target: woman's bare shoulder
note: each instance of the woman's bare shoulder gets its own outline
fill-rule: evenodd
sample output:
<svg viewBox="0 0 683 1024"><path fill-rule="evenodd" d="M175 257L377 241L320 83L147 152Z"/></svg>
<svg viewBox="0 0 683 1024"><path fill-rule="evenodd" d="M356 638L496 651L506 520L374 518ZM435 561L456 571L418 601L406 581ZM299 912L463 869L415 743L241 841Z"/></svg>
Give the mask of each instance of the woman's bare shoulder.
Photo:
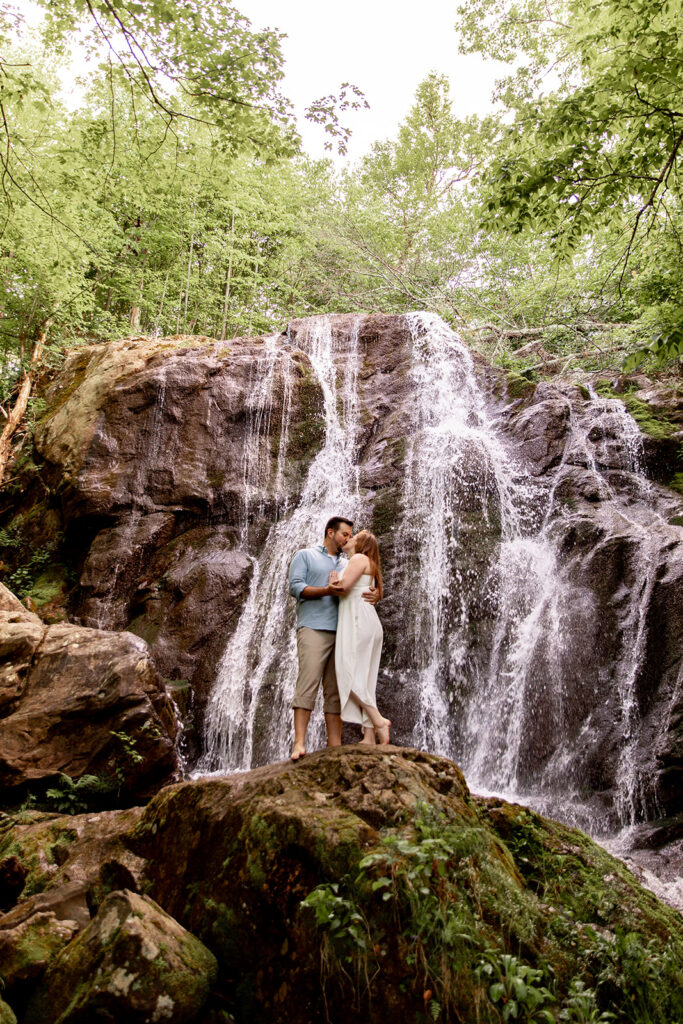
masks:
<svg viewBox="0 0 683 1024"><path fill-rule="evenodd" d="M356 553L351 556L348 564L350 565L361 567L364 569L370 569L370 562L367 555L360 553Z"/></svg>

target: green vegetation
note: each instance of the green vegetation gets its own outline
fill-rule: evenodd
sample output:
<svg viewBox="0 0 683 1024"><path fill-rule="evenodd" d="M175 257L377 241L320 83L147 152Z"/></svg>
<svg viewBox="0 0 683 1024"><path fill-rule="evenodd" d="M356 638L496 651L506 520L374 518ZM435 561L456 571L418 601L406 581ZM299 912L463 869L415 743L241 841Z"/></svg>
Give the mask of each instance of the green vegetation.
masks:
<svg viewBox="0 0 683 1024"><path fill-rule="evenodd" d="M664 414L656 414L637 394L637 385L631 385L623 392L617 392L608 380L600 379L595 382L595 391L603 397L619 399L638 424L642 432L658 440L662 440L673 436L677 431L677 426L668 420Z"/></svg>
<svg viewBox="0 0 683 1024"><path fill-rule="evenodd" d="M312 913L322 936L322 960L327 983L356 987L355 1000L367 995L369 980L388 968L382 958L390 951L401 960L401 987L424 996L426 1019L499 1021L600 1022L623 1020L639 1024L673 1024L683 1012L681 944L669 912L647 893L643 907L634 904L634 889L627 869L619 866L587 837L508 804L489 813L489 823L507 838L498 844L487 827L448 823L428 807L422 807L415 820L412 838L388 831L376 850L361 860L357 871L334 884L320 884L303 900L302 909Z"/></svg>
<svg viewBox="0 0 683 1024"><path fill-rule="evenodd" d="M395 138L378 142L356 166L337 176L329 163L302 157L288 102L279 91L284 65L277 31L257 31L229 4L165 1L153 4L38 0L47 16L33 36L9 8L0 11L0 34L11 57L3 65L3 179L0 263L2 274L2 402L10 398L47 326L40 357L49 368L66 346L140 332L226 337L270 330L292 317L324 311L435 309L456 325L488 325L503 349L514 350L506 330L545 326L545 351L584 360L599 353L617 366L630 351L631 367L651 357L671 366L679 359L683 335L680 163L682 114L671 106L670 83L681 81L683 60L676 5L612 0L595 7L584 0L467 0L457 14L463 49L517 64L500 88L501 114L484 119L455 117L446 78L432 73L421 83ZM89 90L73 116L62 105L55 67L64 65L71 42L79 38L90 55ZM364 101L349 85L339 95L312 102L308 112L342 148L348 135L339 113ZM549 92L543 78L552 64L557 88Z"/></svg>
<svg viewBox="0 0 683 1024"><path fill-rule="evenodd" d="M84 775L75 780L65 773L59 772L59 783L46 791L46 802L49 808L60 813L71 814L78 814L90 808L93 794L101 792L102 783L99 777L92 775Z"/></svg>
<svg viewBox="0 0 683 1024"><path fill-rule="evenodd" d="M289 319L324 312L434 310L466 332L472 344L507 371L507 394L514 400L530 394L536 380L551 372L636 369L663 375L679 370L683 351L683 201L680 170L683 114L672 106L671 85L683 77L679 6L648 0L610 0L598 6L585 0L465 0L456 17L462 49L507 62L516 68L498 87L499 113L486 118L457 117L445 76L428 74L394 137L376 143L358 163L342 172L302 154L288 102L279 90L284 68L279 33L257 30L231 5L165 0L149 5L113 0L36 0L47 16L30 32L20 14L2 6L3 72L0 220L0 405L17 408L17 422L6 426L23 447L19 458L31 460L30 433L44 411L44 386L69 350L127 335L154 334L162 347L222 341L221 357L229 358L231 337L280 329ZM7 558L8 583L22 595L50 604L47 546L41 538L27 556ZM348 134L339 116L364 101L352 85L339 93L312 102L308 113L343 150ZM58 78L77 39L90 56L87 90L77 111L66 111ZM289 454L298 459L320 442L319 396L303 377L305 416L291 428ZM628 392L624 403L646 433L663 441L677 429ZM82 381L91 349L74 362L71 384L54 401L58 407ZM22 479L15 466L8 486L20 496ZM517 354L531 338L540 344L534 355ZM0 480L6 467L0 442Z"/></svg>

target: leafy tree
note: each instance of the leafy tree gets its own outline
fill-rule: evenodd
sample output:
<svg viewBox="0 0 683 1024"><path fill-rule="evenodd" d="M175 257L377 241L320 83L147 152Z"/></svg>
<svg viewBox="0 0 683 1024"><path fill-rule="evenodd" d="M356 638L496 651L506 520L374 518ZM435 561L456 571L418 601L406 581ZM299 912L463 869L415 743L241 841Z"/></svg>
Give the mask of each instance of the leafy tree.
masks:
<svg viewBox="0 0 683 1024"><path fill-rule="evenodd" d="M683 73L683 38L680 0L606 0L596 3L585 0L557 0L548 4L533 0L471 0L460 9L466 49L479 50L494 58L512 61L521 50L525 61L499 88L499 94L514 112L514 121L501 131L498 152L484 176L488 224L503 226L506 231L545 233L558 256L567 257L586 239L602 228L620 236L620 252L611 265L603 264L604 279L614 278L623 294L631 284L626 271L640 273L650 253L668 251L675 267L681 268L681 147L683 143L683 109L678 101ZM661 320L666 325L650 350L666 358L683 352L683 304L680 300L682 273L659 277ZM552 81L552 92L542 91Z"/></svg>
<svg viewBox="0 0 683 1024"><path fill-rule="evenodd" d="M453 320L459 318L456 298L458 282L466 275L474 228L468 205L468 184L486 152L487 126L476 119L459 120L454 116L446 77L432 73L418 86L414 104L393 140L376 143L357 169L345 175L338 204L332 209L317 231L320 243L318 254L328 308L378 308L398 312L419 306L436 308Z"/></svg>

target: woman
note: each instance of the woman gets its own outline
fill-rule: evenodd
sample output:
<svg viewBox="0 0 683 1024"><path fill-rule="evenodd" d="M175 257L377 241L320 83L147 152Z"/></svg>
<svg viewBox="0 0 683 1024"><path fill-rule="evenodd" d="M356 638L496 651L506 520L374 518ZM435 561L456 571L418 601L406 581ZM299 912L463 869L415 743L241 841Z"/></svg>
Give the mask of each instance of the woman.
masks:
<svg viewBox="0 0 683 1024"><path fill-rule="evenodd" d="M330 585L340 598L335 651L335 667L342 708L342 721L357 723L363 727L364 737L362 742L369 745L389 743L390 722L377 711L375 694L383 637L382 627L374 606L362 599L362 593L371 586L377 587L381 599L382 593L382 582L379 550L376 538L371 532L364 530L349 539L343 550L350 559L340 579L330 579Z"/></svg>

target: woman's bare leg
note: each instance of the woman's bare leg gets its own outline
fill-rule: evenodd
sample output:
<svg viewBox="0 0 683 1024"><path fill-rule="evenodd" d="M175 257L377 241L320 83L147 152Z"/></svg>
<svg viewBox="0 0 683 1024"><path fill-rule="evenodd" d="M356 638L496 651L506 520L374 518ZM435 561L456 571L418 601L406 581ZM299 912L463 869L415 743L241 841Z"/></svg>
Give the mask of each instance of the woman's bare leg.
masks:
<svg viewBox="0 0 683 1024"><path fill-rule="evenodd" d="M385 718L381 715L376 707L363 703L354 691L350 691L350 698L361 710L365 712L370 719L374 730L376 733L380 744L387 745L389 740L391 721Z"/></svg>
<svg viewBox="0 0 683 1024"><path fill-rule="evenodd" d="M375 730L371 727L365 727L363 730L363 738L361 741L362 744L375 746L376 744Z"/></svg>

